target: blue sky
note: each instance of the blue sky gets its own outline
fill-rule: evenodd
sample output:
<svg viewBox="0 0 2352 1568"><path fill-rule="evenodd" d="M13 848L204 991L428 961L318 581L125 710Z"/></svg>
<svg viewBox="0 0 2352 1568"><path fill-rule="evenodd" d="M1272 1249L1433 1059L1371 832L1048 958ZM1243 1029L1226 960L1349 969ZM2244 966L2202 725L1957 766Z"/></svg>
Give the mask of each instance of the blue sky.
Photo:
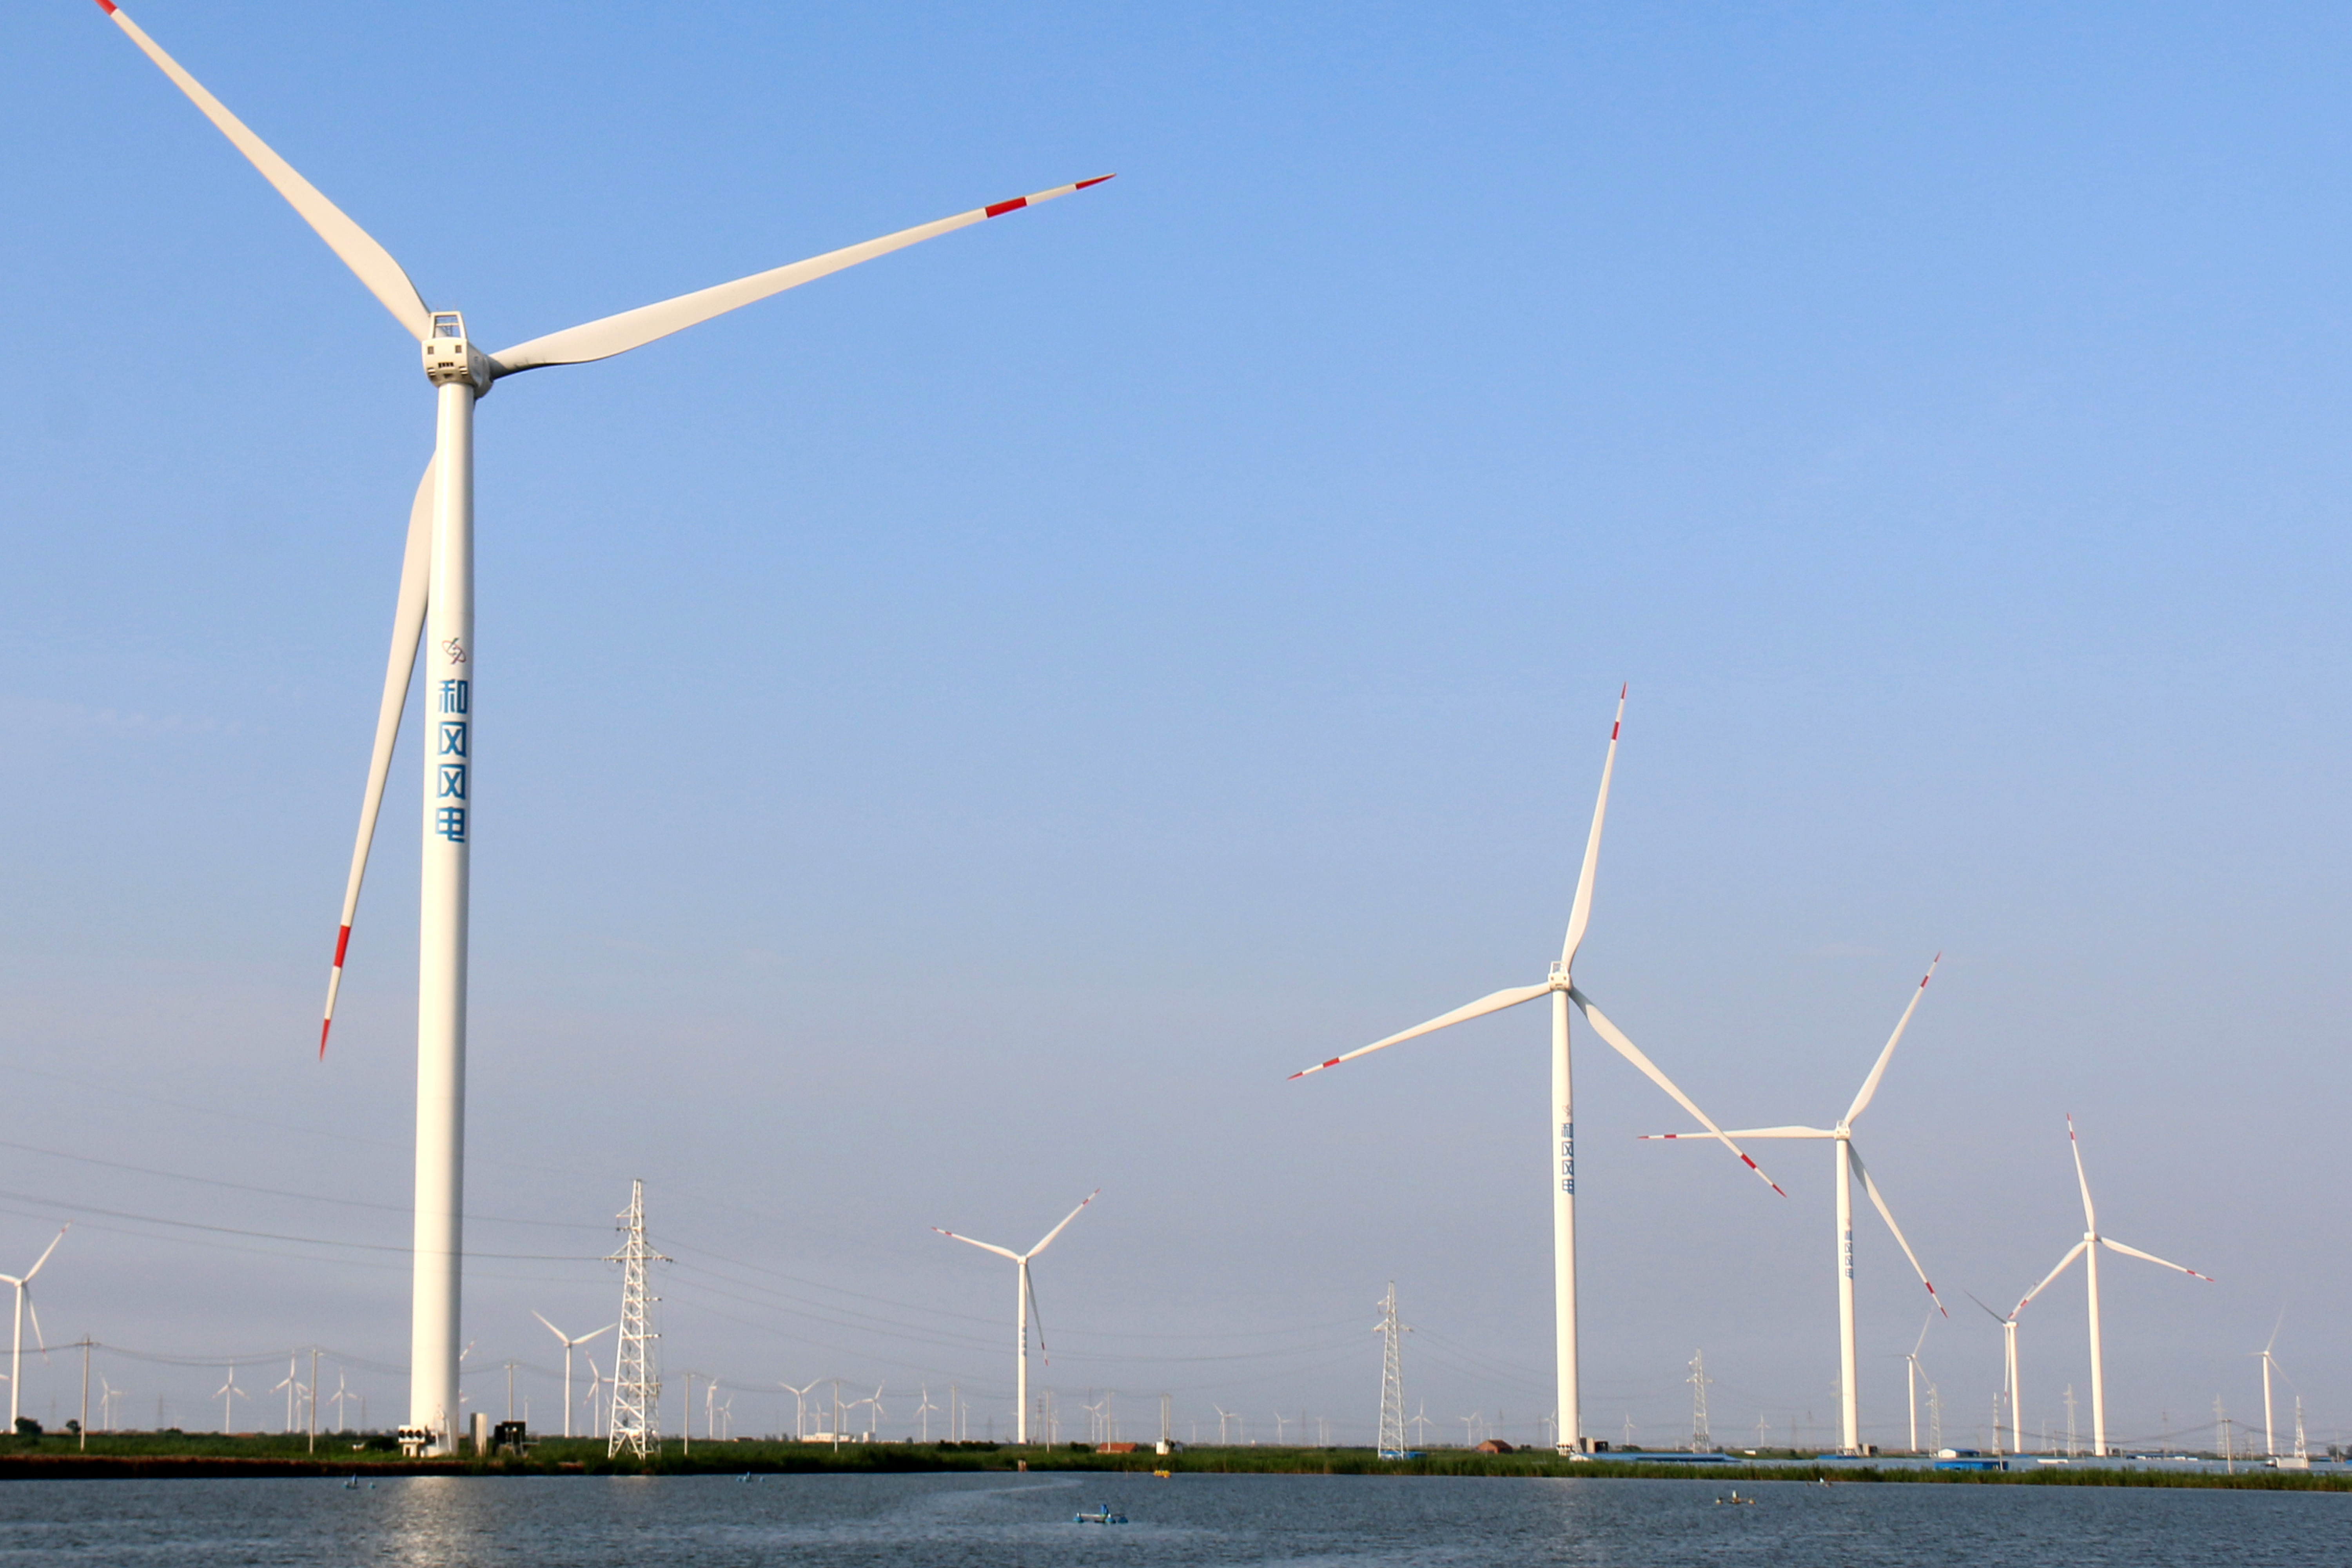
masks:
<svg viewBox="0 0 2352 1568"><path fill-rule="evenodd" d="M609 1312L605 1220L640 1173L669 1250L666 1356L739 1386L834 1374L1004 1400L1010 1282L926 1226L1018 1243L1106 1188L1038 1271L1059 1386L1370 1422L1373 1300L1391 1277L1414 1323L1408 1400L1530 1424L1549 1401L1543 1022L1529 1009L1286 1087L1289 1070L1506 984L1538 979L1558 942L1617 685L1633 688L1583 984L1704 1105L1728 1123L1833 1118L1933 952L1947 960L1863 1132L1877 1176L1957 1315L1924 1352L1952 1410L1988 1418L2000 1342L1960 1294L2013 1300L2079 1234L2062 1116L2079 1118L2107 1229L2222 1282L2107 1273L2111 1426L2139 1435L2249 1410L2270 1325L2319 1429L2352 1426L2352 1368L2318 1331L2346 1279L2330 1136L2343 1121L2345 309L2348 21L2325 6L1084 9L209 6L145 0L138 20L494 346L1015 194L1115 169L1116 183L828 279L618 360L505 383L479 416L482 835L476 864L471 1207L476 1356L557 1364L528 1310L593 1325ZM94 6L27 7L5 125L19 373L2 390L9 553L0 1069L9 1084L0 1255L86 1208L396 1248L405 1237L414 962L413 752L404 750L329 1063L310 1059L406 517L431 419L409 341ZM1581 1035L1588 1424L1664 1436L1687 1420L1682 1363L1706 1348L1720 1430L1830 1420L1835 1350L1826 1152L1771 1151L1783 1203L1706 1150L1634 1143L1678 1113ZM405 1361L400 1258L84 1214L42 1281L47 1330L189 1358L320 1342L378 1368ZM1862 1219L1864 1424L1895 1438L1920 1293L1870 1216ZM2063 1286L2022 1332L2029 1427L2088 1383L2079 1285ZM131 1387L193 1425L217 1373L124 1361Z"/></svg>

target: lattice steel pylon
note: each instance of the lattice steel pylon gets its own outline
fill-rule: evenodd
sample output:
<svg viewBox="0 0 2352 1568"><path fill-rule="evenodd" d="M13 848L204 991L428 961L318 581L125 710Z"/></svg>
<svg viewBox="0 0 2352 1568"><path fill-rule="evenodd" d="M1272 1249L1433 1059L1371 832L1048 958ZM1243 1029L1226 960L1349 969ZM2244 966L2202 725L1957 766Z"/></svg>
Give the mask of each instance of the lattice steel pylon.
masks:
<svg viewBox="0 0 2352 1568"><path fill-rule="evenodd" d="M652 1263L668 1261L652 1250L646 1238L642 1179L633 1180L629 1206L618 1215L622 1245L608 1259L623 1266L623 1294L616 1369L610 1400L608 1458L619 1455L625 1447L640 1459L647 1455L649 1443L657 1443L656 1414L660 1387L655 1342L659 1338L650 1325L650 1304L658 1300L649 1290L648 1269Z"/></svg>
<svg viewBox="0 0 2352 1568"><path fill-rule="evenodd" d="M1383 1336L1383 1372L1377 1448L1381 1458L1402 1458L1406 1450L1405 1418L1403 1415L1401 1368L1402 1334L1407 1330L1399 1322L1394 1281L1391 1281L1381 1303L1382 1318L1376 1330Z"/></svg>
<svg viewBox="0 0 2352 1568"><path fill-rule="evenodd" d="M1690 1363L1691 1374L1686 1380L1694 1390L1694 1409L1691 1452L1703 1452L1713 1447L1707 1412L1706 1389L1714 1381L1705 1371L1703 1350L1696 1352Z"/></svg>

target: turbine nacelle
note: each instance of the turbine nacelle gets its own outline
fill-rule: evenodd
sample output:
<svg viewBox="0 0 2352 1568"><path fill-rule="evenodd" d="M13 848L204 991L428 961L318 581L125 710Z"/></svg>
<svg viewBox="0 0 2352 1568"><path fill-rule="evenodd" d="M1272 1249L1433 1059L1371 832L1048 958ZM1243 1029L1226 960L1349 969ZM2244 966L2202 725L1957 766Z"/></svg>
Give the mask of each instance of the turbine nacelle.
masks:
<svg viewBox="0 0 2352 1568"><path fill-rule="evenodd" d="M499 371L492 359L471 344L460 311L436 311L432 314L429 331L422 345L423 370L436 387L449 384L471 384L477 398L486 395Z"/></svg>

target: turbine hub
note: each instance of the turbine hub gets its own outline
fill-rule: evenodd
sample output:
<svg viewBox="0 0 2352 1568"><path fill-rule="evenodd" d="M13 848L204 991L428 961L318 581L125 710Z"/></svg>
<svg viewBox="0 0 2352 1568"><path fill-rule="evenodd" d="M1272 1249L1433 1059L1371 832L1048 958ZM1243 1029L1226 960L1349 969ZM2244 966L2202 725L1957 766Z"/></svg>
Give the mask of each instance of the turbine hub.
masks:
<svg viewBox="0 0 2352 1568"><path fill-rule="evenodd" d="M423 364L428 379L436 385L471 384L478 398L486 395L493 380L489 358L469 342L461 313L454 311L433 312L430 331L423 345Z"/></svg>
<svg viewBox="0 0 2352 1568"><path fill-rule="evenodd" d="M1567 990L1571 983L1569 964L1559 961L1554 961L1549 967L1549 983L1553 990Z"/></svg>

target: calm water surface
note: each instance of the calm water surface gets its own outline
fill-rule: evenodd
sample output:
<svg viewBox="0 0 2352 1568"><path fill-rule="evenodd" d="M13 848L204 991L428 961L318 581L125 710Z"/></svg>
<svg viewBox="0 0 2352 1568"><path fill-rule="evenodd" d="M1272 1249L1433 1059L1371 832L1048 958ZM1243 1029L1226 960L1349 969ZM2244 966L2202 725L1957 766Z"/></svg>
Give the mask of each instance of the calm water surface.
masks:
<svg viewBox="0 0 2352 1568"><path fill-rule="evenodd" d="M352 1492L331 1479L0 1482L0 1563L401 1565L546 1564L579 1568L778 1564L1163 1568L1199 1564L1721 1564L1862 1565L2337 1564L2352 1563L2352 1495L2116 1489L1742 1483L1761 1499L1756 1507L1717 1506L1729 1485L1698 1481L1181 1475L1173 1479L1036 1475L885 1477L413 1479ZM1077 1526L1070 1515L1105 1500L1132 1520L1126 1527Z"/></svg>

